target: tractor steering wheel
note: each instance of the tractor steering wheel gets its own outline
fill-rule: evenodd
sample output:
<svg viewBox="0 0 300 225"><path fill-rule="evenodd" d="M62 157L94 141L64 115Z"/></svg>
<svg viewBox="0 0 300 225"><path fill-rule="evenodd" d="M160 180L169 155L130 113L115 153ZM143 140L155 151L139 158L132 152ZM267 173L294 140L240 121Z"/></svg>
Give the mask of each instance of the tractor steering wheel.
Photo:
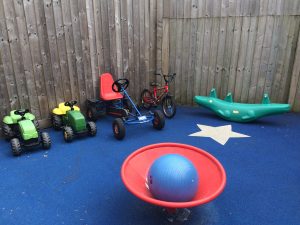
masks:
<svg viewBox="0 0 300 225"><path fill-rule="evenodd" d="M30 111L27 109L20 109L18 110L17 110L13 113L16 115L20 115L22 120L24 119L24 115Z"/></svg>
<svg viewBox="0 0 300 225"><path fill-rule="evenodd" d="M119 79L114 82L112 86L112 90L115 92L121 92L127 89L127 88L129 84L129 80L125 78L123 79Z"/></svg>
<svg viewBox="0 0 300 225"><path fill-rule="evenodd" d="M76 103L77 105L77 101L67 101L67 103L66 101L64 105L67 106L68 106L72 109L70 110L74 110L74 107L73 107Z"/></svg>

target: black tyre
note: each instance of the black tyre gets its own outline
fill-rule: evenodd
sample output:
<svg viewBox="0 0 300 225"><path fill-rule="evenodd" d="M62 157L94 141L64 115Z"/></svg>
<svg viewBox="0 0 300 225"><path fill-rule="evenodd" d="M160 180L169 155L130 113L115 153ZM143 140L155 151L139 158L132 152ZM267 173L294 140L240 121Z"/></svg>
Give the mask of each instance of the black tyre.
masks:
<svg viewBox="0 0 300 225"><path fill-rule="evenodd" d="M154 113L154 118L152 122L153 123L153 127L158 130L160 130L164 128L165 122L165 118L162 112L158 110L155 110Z"/></svg>
<svg viewBox="0 0 300 225"><path fill-rule="evenodd" d="M42 145L43 149L47 149L46 150L50 148L51 146L51 140L49 134L45 132L43 132L41 133L41 137Z"/></svg>
<svg viewBox="0 0 300 225"><path fill-rule="evenodd" d="M132 112L133 108L132 104L131 103L128 99L123 99L124 110L125 108L130 114Z"/></svg>
<svg viewBox="0 0 300 225"><path fill-rule="evenodd" d="M141 94L141 105L144 109L149 110L152 106L154 102L153 101L152 93L147 89L144 89Z"/></svg>
<svg viewBox="0 0 300 225"><path fill-rule="evenodd" d="M22 151L22 150L19 139L17 138L13 138L12 140L11 138L10 144L11 142L11 147L12 153L14 156L18 156L21 155Z"/></svg>
<svg viewBox="0 0 300 225"><path fill-rule="evenodd" d="M37 131L39 131L39 122L37 120L33 120L34 126L35 126Z"/></svg>
<svg viewBox="0 0 300 225"><path fill-rule="evenodd" d="M5 124L3 124L2 128L2 132L5 139L8 141L14 137L14 133L12 129L9 125Z"/></svg>
<svg viewBox="0 0 300 225"><path fill-rule="evenodd" d="M92 121L96 121L97 119L97 112L95 108L93 107L88 107L87 110L87 114L86 112L87 118L88 120Z"/></svg>
<svg viewBox="0 0 300 225"><path fill-rule="evenodd" d="M170 96L166 96L162 101L162 105L163 115L164 113L165 117L170 118L174 117L176 113L176 106L174 98Z"/></svg>
<svg viewBox="0 0 300 225"><path fill-rule="evenodd" d="M113 132L116 139L121 140L125 137L125 126L123 120L119 118L116 118L113 122L112 129L113 127Z"/></svg>
<svg viewBox="0 0 300 225"><path fill-rule="evenodd" d="M88 135L89 134L91 136L95 136L97 133L97 128L95 123L91 121L89 122L87 122Z"/></svg>
<svg viewBox="0 0 300 225"><path fill-rule="evenodd" d="M72 142L73 138L74 138L74 134L72 128L67 126L68 127L65 127L63 132L64 134L64 140L67 142Z"/></svg>
<svg viewBox="0 0 300 225"><path fill-rule="evenodd" d="M57 115L53 115L52 118L52 125L55 130L61 130L62 126L62 121L61 117Z"/></svg>

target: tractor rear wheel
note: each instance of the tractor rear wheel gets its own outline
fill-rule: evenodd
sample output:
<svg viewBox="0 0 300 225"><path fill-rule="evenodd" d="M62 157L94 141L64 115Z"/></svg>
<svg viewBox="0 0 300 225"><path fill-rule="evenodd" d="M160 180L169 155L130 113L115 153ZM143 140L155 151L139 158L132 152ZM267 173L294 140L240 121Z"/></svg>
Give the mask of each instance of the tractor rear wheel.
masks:
<svg viewBox="0 0 300 225"><path fill-rule="evenodd" d="M73 131L71 127L66 126L64 129L64 140L67 142L72 142L74 135Z"/></svg>
<svg viewBox="0 0 300 225"><path fill-rule="evenodd" d="M158 110L155 110L154 113L154 118L152 122L153 123L153 127L158 130L160 130L164 128L165 122L165 118L162 112Z"/></svg>
<svg viewBox="0 0 300 225"><path fill-rule="evenodd" d="M5 139L9 141L11 139L14 137L14 133L10 126L6 124L3 124L2 128L2 132Z"/></svg>
<svg viewBox="0 0 300 225"><path fill-rule="evenodd" d="M39 131L39 122L37 120L33 120L33 122L36 128L37 132Z"/></svg>
<svg viewBox="0 0 300 225"><path fill-rule="evenodd" d="M116 118L113 122L112 129L113 127L113 132L116 139L120 140L124 138L125 136L125 126L123 120L120 118Z"/></svg>
<svg viewBox="0 0 300 225"><path fill-rule="evenodd" d="M21 155L22 150L19 139L17 138L13 138L13 140L12 138L10 142L11 144L11 149L14 156L18 156Z"/></svg>
<svg viewBox="0 0 300 225"><path fill-rule="evenodd" d="M49 134L45 132L43 132L41 133L42 145L43 149L47 149L46 150L50 148L51 146L51 140Z"/></svg>
<svg viewBox="0 0 300 225"><path fill-rule="evenodd" d="M141 94L141 100L140 98L141 104L141 105L144 109L148 110L153 106L154 102L154 100L152 94L148 89L144 89Z"/></svg>
<svg viewBox="0 0 300 225"><path fill-rule="evenodd" d="M89 134L91 136L95 136L97 132L97 128L95 123L91 121L89 122L87 122L88 135Z"/></svg>
<svg viewBox="0 0 300 225"><path fill-rule="evenodd" d="M55 130L60 130L62 126L62 121L61 117L57 115L53 115L52 118L52 125Z"/></svg>
<svg viewBox="0 0 300 225"><path fill-rule="evenodd" d="M87 115L88 120L92 121L96 121L97 119L97 112L95 108L96 107L88 107L86 115Z"/></svg>

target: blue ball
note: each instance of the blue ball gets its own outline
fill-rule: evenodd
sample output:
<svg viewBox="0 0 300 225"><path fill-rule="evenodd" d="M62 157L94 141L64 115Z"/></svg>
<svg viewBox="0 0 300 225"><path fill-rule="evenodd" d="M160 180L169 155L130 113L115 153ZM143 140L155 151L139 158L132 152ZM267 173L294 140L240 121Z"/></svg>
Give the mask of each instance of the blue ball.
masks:
<svg viewBox="0 0 300 225"><path fill-rule="evenodd" d="M184 202L191 201L195 196L197 192L198 188L199 179L197 171L192 162L186 158L178 154L167 154L160 157L154 161L149 170L147 179L150 192L156 198L160 200L172 202Z"/></svg>

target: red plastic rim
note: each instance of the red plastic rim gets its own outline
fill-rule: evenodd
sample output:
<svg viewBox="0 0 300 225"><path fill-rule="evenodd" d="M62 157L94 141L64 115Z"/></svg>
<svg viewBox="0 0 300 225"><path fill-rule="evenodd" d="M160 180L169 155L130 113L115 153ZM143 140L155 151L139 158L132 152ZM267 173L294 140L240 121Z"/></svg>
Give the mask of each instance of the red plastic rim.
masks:
<svg viewBox="0 0 300 225"><path fill-rule="evenodd" d="M221 194L226 184L226 174L224 168L218 160L210 154L196 147L184 144L174 143L160 143L156 144L150 145L141 148L129 155L122 165L121 173L121 177L127 189L133 194L139 198L149 203L168 208L185 208L197 206L211 201ZM146 179L148 171L154 160L163 155L172 153L180 154L192 161L198 172L200 178L200 182L197 193L193 201L185 202L168 202L159 200L152 197L150 192L146 187Z"/></svg>

